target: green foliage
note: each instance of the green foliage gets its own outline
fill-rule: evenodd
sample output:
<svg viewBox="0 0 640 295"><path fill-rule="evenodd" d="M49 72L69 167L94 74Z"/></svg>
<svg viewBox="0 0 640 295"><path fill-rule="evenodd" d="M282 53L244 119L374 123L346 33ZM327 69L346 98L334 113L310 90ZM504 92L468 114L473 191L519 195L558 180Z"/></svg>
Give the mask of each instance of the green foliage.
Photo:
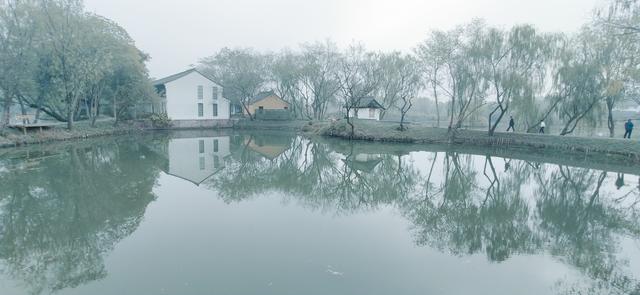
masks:
<svg viewBox="0 0 640 295"><path fill-rule="evenodd" d="M172 121L166 113L159 113L155 114L152 114L149 118L154 128L168 128L172 126Z"/></svg>
<svg viewBox="0 0 640 295"><path fill-rule="evenodd" d="M114 22L100 16L85 12L81 1L73 0L33 1L16 1L0 1L0 28L2 40L14 40L0 48L0 72L0 92L7 93L6 102L17 101L23 106L32 107L61 121L68 122L68 127L72 128L74 120L96 118L101 105L111 103L114 117L129 110L133 106L138 103L151 100L153 91L149 81L145 63L149 57L136 48L134 42L123 28Z"/></svg>

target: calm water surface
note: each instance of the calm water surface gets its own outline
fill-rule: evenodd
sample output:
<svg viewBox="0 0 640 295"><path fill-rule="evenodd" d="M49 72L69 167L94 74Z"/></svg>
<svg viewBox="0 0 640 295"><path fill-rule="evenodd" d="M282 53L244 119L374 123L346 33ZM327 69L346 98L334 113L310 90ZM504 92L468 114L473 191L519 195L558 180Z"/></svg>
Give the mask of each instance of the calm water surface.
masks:
<svg viewBox="0 0 640 295"><path fill-rule="evenodd" d="M484 152L463 153L430 147L412 151L402 146L327 141L280 133L240 133L224 134L190 132L131 138L106 139L17 151L1 151L0 160L0 295L43 294L477 294L640 294L640 178L633 167L594 164L586 161L532 161L525 157L503 158Z"/></svg>

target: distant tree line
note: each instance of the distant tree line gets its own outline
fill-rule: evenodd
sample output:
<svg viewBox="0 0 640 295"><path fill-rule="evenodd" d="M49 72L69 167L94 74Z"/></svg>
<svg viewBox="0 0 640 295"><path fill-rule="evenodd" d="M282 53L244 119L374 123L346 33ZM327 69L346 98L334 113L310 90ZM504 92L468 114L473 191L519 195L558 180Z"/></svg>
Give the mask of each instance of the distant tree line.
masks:
<svg viewBox="0 0 640 295"><path fill-rule="evenodd" d="M272 90L291 104L294 115L304 119L326 119L331 109L347 112L364 97L373 96L387 109L382 114L383 119L390 111L399 112L402 130L406 116L418 98L426 98L434 102L437 125L445 123L450 130L463 127L464 122L486 120L489 134L493 135L499 125L510 114L516 115L520 125L531 133L544 121L561 125L560 135L572 134L579 124L596 124L606 119L610 135L614 137L616 124L613 110L625 99L637 99L639 64L640 4L634 0L614 0L604 9L598 10L593 19L574 34L542 32L530 25L518 25L506 30L490 26L480 19L447 31L435 30L409 54L398 52L385 53L369 51L357 43L342 51L330 41L302 45L296 50L287 49L274 53L262 53L250 48L224 48L212 56L202 59L199 66L224 86L226 95L246 108L250 99L260 91Z"/></svg>
<svg viewBox="0 0 640 295"><path fill-rule="evenodd" d="M35 122L44 114L67 123L68 128L72 129L76 120L90 120L94 125L103 104L111 107L110 115L116 118L129 112L138 103L151 97L152 91L145 63L150 57L135 47L134 41L124 29L111 20L85 11L82 0L0 0L0 105L2 109L1 128L9 124L12 106L19 105L23 114L30 108L36 109Z"/></svg>

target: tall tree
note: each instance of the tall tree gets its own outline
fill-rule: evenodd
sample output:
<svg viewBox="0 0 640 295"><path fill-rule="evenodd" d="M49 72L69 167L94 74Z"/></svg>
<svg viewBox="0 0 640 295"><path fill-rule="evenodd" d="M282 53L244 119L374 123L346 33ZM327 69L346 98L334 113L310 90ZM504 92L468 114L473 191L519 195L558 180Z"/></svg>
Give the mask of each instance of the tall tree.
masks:
<svg viewBox="0 0 640 295"><path fill-rule="evenodd" d="M597 120L596 110L600 107L603 100L603 91L606 87L606 83L601 78L601 65L598 59L598 54L591 45L590 33L585 31L581 34L573 39L573 46L566 48L561 61L562 65L558 73L555 87L558 95L561 99L556 112L560 119L564 121L564 127L559 135L567 135L572 133L581 121L586 119L592 121Z"/></svg>
<svg viewBox="0 0 640 295"><path fill-rule="evenodd" d="M488 134L492 136L504 117L510 110L511 106L514 101L519 105L526 104L518 101L535 101L535 95L544 85L546 73L546 62L551 56L551 51L549 47L549 38L536 32L535 28L525 25L513 27L508 33L494 28L489 28L485 33L481 44L486 60L486 68L485 77L491 86L491 94L494 98L493 108L489 114L489 125Z"/></svg>
<svg viewBox="0 0 640 295"><path fill-rule="evenodd" d="M300 55L290 50L284 50L268 58L269 61L268 66L269 79L274 86L274 89L281 98L290 103L292 111L296 117L301 117L301 112L302 108L299 99L299 89L302 77L302 59Z"/></svg>
<svg viewBox="0 0 640 295"><path fill-rule="evenodd" d="M346 112L346 117L347 123L350 127L351 137L355 132L353 121L355 117L355 111L362 99L375 93L379 82L379 78L378 55L366 51L362 45L351 45L346 51L342 57L339 64L339 68L336 75L340 90L342 106Z"/></svg>
<svg viewBox="0 0 640 295"><path fill-rule="evenodd" d="M217 83L224 87L225 96L235 102L239 103L247 113L250 119L254 120L254 114L251 114L248 107L252 98L265 86L268 78L265 69L265 58L251 48L238 48L234 49L224 48L212 56L201 60L200 66L204 72L214 78Z"/></svg>
<svg viewBox="0 0 640 295"><path fill-rule="evenodd" d="M35 6L31 1L8 0L0 1L0 103L2 107L0 130L10 123L10 110L20 92L24 89L31 89L35 86L32 77L35 70L36 60L35 53L32 49L35 42L36 34L36 26L35 21L32 17Z"/></svg>
<svg viewBox="0 0 640 295"><path fill-rule="evenodd" d="M303 101L304 108L304 112L308 118L313 118L319 120L324 119L328 108L330 104L336 102L336 97L340 89L340 85L336 77L340 62L340 53L334 43L327 41L323 43L302 44L302 65L301 82L299 92Z"/></svg>
<svg viewBox="0 0 640 295"><path fill-rule="evenodd" d="M400 126L400 130L402 131L406 130L405 124L406 116L409 111L413 107L414 101L424 86L423 73L417 60L413 55L406 55L404 56L400 56L396 63L397 70L397 74L395 85L394 87L398 89L396 94L398 99L395 105L401 113Z"/></svg>

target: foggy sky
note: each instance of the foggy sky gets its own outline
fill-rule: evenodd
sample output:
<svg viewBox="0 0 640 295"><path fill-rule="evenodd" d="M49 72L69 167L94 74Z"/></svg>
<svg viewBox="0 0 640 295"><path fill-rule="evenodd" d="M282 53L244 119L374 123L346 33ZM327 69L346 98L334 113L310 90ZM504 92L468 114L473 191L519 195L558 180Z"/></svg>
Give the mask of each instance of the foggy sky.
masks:
<svg viewBox="0 0 640 295"><path fill-rule="evenodd" d="M274 51L285 47L294 48L300 43L332 39L342 46L355 42L363 42L369 49L386 51L397 50L408 51L425 38L431 29L449 29L477 18L484 18L489 24L506 28L515 24L530 23L543 30L573 32L590 19L593 8L603 4L602 0L314 0L85 0L86 9L114 20L124 27L136 41L138 47L152 56L149 66L151 77L161 77L181 71L196 63L199 59L213 54L222 47L253 47L262 51Z"/></svg>

